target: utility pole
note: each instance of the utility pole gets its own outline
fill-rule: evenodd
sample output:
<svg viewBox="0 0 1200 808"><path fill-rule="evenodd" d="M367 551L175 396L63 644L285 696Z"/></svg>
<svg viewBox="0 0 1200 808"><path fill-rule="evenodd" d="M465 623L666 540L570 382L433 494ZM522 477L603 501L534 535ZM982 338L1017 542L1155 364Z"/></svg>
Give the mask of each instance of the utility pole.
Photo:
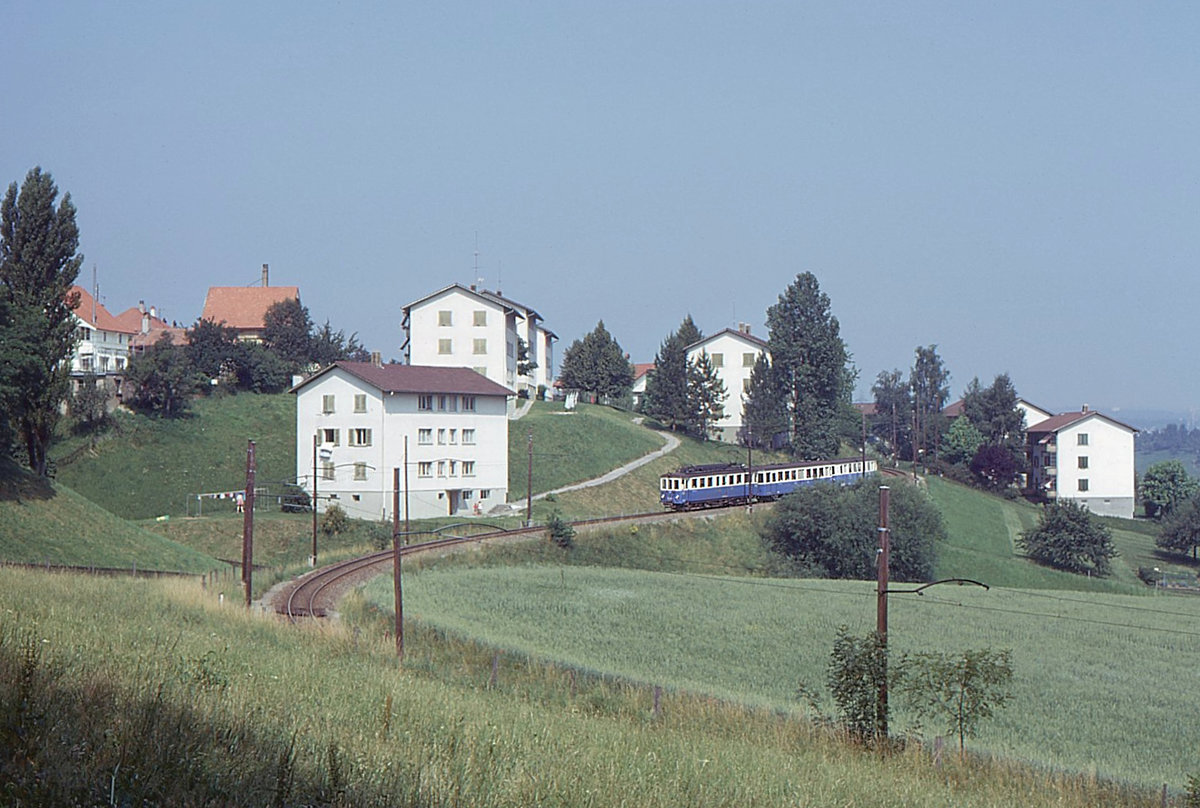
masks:
<svg viewBox="0 0 1200 808"><path fill-rule="evenodd" d="M404 467L404 533L407 543L407 536L410 535L409 514L409 483L408 436L404 436L404 455L403 459Z"/></svg>
<svg viewBox="0 0 1200 808"><path fill-rule="evenodd" d="M747 471L746 496L747 512L752 511L753 503L753 468L752 455L753 437L752 428L747 428Z"/></svg>
<svg viewBox="0 0 1200 808"><path fill-rule="evenodd" d="M866 444L867 440L866 425L866 413L864 409L861 414L862 418L862 435L861 470L860 479L865 478L866 472Z"/></svg>
<svg viewBox="0 0 1200 808"><path fill-rule="evenodd" d="M890 490L888 486L879 486L879 541L877 575L877 633L881 657L882 674L879 684L876 709L876 733L878 738L886 740L888 733L887 643L888 619L888 605L887 601L889 570L890 538L888 524Z"/></svg>
<svg viewBox="0 0 1200 808"><path fill-rule="evenodd" d="M400 468L394 468L393 481L393 560L395 631L398 664L402 665L404 658L403 615L400 538L399 528Z"/></svg>
<svg viewBox="0 0 1200 808"><path fill-rule="evenodd" d="M528 447L527 500L526 527L532 526L532 485L533 463L533 434L531 429L528 434Z"/></svg>
<svg viewBox="0 0 1200 808"><path fill-rule="evenodd" d="M245 604L248 609L252 602L253 530L254 495L255 483L255 441L248 441L246 467L246 484L244 498L243 542L243 580L245 592Z"/></svg>
<svg viewBox="0 0 1200 808"><path fill-rule="evenodd" d="M312 481L312 550L310 558L310 566L315 567L317 562L317 546L318 524L317 510L318 450L319 434L315 432L313 438Z"/></svg>

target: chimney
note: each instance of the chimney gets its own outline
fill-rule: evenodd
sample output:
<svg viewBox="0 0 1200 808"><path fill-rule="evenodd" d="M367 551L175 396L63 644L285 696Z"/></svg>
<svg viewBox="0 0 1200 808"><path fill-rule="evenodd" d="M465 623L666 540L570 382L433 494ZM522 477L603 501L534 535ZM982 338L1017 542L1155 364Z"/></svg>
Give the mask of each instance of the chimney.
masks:
<svg viewBox="0 0 1200 808"><path fill-rule="evenodd" d="M157 310L155 306L151 306L149 310L149 314L151 318L157 318Z"/></svg>
<svg viewBox="0 0 1200 808"><path fill-rule="evenodd" d="M265 262L262 266L262 287L269 287L269 265Z"/></svg>
<svg viewBox="0 0 1200 808"><path fill-rule="evenodd" d="M372 365L378 368L382 368L381 352L377 351L373 351L370 355L370 360Z"/></svg>
<svg viewBox="0 0 1200 808"><path fill-rule="evenodd" d="M1089 407L1086 403L1082 405L1082 409L1081 411L1085 413L1089 411Z"/></svg>
<svg viewBox="0 0 1200 808"><path fill-rule="evenodd" d="M138 305L138 311L144 314L146 312L146 308L144 300L139 300Z"/></svg>
<svg viewBox="0 0 1200 808"><path fill-rule="evenodd" d="M141 326L140 330L141 334L148 334L150 329L150 316L148 312L147 313L143 304L141 307Z"/></svg>
<svg viewBox="0 0 1200 808"><path fill-rule="evenodd" d="M749 335L751 334L751 325L748 323L739 323L738 329L742 334Z"/></svg>

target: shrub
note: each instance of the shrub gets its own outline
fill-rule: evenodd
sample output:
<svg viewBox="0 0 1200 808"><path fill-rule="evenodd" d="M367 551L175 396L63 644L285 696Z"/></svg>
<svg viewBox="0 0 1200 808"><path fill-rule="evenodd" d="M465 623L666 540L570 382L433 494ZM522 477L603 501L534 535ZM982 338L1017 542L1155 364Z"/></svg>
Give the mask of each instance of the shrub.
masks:
<svg viewBox="0 0 1200 808"><path fill-rule="evenodd" d="M1018 543L1033 560L1063 570L1080 574L1093 573L1103 576L1110 572L1110 559L1117 555L1109 529L1093 518L1084 506L1070 500L1061 500L1045 505L1038 528L1021 533Z"/></svg>
<svg viewBox="0 0 1200 808"><path fill-rule="evenodd" d="M336 536L344 532L349 526L349 519L344 509L340 506L336 504L330 504L327 508L321 520L320 527L322 532L328 537Z"/></svg>
<svg viewBox="0 0 1200 808"><path fill-rule="evenodd" d="M549 518L547 526L551 540L554 544L563 549L571 549L574 545L574 539L576 532L570 523L561 518L556 510Z"/></svg>

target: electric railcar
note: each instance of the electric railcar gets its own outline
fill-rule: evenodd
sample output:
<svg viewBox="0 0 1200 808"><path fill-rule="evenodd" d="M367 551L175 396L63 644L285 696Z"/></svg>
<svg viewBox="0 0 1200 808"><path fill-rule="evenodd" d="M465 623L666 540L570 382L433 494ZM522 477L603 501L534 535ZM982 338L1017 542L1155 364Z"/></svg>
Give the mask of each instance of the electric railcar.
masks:
<svg viewBox="0 0 1200 808"><path fill-rule="evenodd" d="M660 501L665 507L675 510L715 507L737 503L774 500L803 486L823 482L849 484L877 471L877 461L858 458L839 459L754 466L751 473L743 464L723 464L685 467L660 477Z"/></svg>

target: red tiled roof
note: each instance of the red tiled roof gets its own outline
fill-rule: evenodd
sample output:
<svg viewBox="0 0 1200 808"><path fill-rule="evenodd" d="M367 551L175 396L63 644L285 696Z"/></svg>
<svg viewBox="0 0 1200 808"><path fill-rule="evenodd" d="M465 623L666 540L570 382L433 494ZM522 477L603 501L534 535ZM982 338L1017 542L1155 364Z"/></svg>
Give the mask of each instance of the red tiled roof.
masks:
<svg viewBox="0 0 1200 808"><path fill-rule="evenodd" d="M469 368L408 365L393 363L379 366L369 362L338 361L302 381L292 388L292 393L336 368L340 368L385 393L439 393L496 396L513 396L514 392Z"/></svg>
<svg viewBox="0 0 1200 808"><path fill-rule="evenodd" d="M298 286L214 287L209 288L205 301L201 319L243 330L263 329L266 310L276 303L291 299L299 299Z"/></svg>
<svg viewBox="0 0 1200 808"><path fill-rule="evenodd" d="M634 369L634 380L639 379L655 368L655 363L636 363L633 365Z"/></svg>
<svg viewBox="0 0 1200 808"><path fill-rule="evenodd" d="M73 312L85 322L98 329L111 332L137 333L138 328L127 328L120 322L84 288L76 284L72 286L70 291L79 293L79 305Z"/></svg>
<svg viewBox="0 0 1200 808"><path fill-rule="evenodd" d="M1057 432L1068 426L1091 417L1098 417L1136 433L1140 431L1134 427L1109 417L1097 411L1091 410L1083 410L1085 411L1061 413L1026 428L1026 433L1046 433Z"/></svg>
<svg viewBox="0 0 1200 808"><path fill-rule="evenodd" d="M963 399L960 399L950 404L945 406L942 411L943 415L949 418L956 418L962 416L965 411L965 403Z"/></svg>
<svg viewBox="0 0 1200 808"><path fill-rule="evenodd" d="M115 316L115 320L122 325L123 329L134 334L130 344L136 348L144 348L156 343L160 336L164 333L170 334L172 345L186 345L186 329L171 325L161 318L142 311L139 307L131 307ZM142 333L142 327L144 318L149 328L148 332Z"/></svg>

